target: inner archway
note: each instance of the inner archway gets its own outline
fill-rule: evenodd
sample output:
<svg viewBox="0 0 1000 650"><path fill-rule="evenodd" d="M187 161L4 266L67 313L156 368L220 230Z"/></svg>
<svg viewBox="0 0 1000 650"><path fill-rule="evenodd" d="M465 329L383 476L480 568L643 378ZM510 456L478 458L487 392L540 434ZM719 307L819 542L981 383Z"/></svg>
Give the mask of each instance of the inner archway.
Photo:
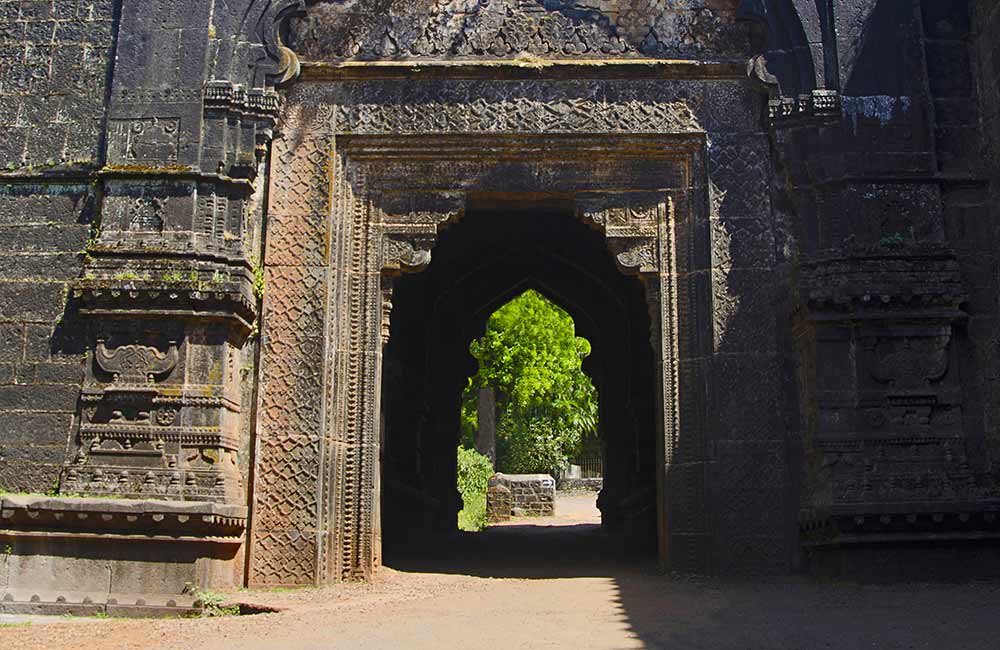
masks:
<svg viewBox="0 0 1000 650"><path fill-rule="evenodd" d="M597 388L582 367L592 353L592 343L578 335L572 317L555 302L533 289L528 289L490 315L485 336L470 342L469 349L478 362L478 371L470 377L463 393L461 414L462 446L491 460L496 471L508 474L549 474L559 478L572 462L590 460L593 466L599 467L602 456Z"/></svg>
<svg viewBox="0 0 1000 650"><path fill-rule="evenodd" d="M573 201L559 196L470 196L464 218L441 232L430 266L424 271L394 280L391 335L384 356L382 395L381 486L382 537L388 564L396 553L404 551L422 537L455 530L461 500L456 488L456 447L461 437L460 406L468 377L477 371L477 363L468 350L469 342L484 335L489 317L500 307L531 288L570 313L579 336L590 341L592 350L584 365L599 393L599 417L603 434L604 486L599 499L603 528L622 533L630 548L655 548L657 524L656 458L657 383L655 357L650 344L650 319L642 283L622 273L607 248L605 236L576 219Z"/></svg>

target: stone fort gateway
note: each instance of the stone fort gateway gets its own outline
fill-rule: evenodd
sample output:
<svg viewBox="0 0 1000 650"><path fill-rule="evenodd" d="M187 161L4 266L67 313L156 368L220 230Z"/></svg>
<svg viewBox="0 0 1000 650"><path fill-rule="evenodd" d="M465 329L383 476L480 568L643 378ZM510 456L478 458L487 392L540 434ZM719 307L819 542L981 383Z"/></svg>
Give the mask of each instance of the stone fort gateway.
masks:
<svg viewBox="0 0 1000 650"><path fill-rule="evenodd" d="M605 484L599 500L603 525L657 556L662 570L697 574L984 575L1000 573L1000 359L997 249L1000 183L1000 6L987 0L0 0L0 551L0 591L5 609L86 606L95 592L131 608L171 608L189 584L210 588L315 585L373 575L384 549L454 525L460 504L455 486L460 394L476 364L468 349L496 308L532 288L567 310L594 350L583 366L599 390Z"/></svg>

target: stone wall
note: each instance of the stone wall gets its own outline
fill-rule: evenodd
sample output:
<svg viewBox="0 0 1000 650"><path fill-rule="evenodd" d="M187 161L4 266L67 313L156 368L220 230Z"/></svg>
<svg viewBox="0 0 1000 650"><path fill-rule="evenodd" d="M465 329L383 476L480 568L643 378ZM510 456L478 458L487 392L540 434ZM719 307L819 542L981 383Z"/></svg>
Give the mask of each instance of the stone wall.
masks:
<svg viewBox="0 0 1000 650"><path fill-rule="evenodd" d="M17 0L0 2L0 174L0 354L0 490L49 492L55 489L71 431L82 374L79 329L64 318L69 283L80 274L84 259L82 252L96 225L96 196L92 173L101 166L108 86L115 43L116 5L112 0L85 0L62 2Z"/></svg>
<svg viewBox="0 0 1000 650"><path fill-rule="evenodd" d="M555 481L550 475L536 474L506 474L498 473L490 479L487 495L487 517L491 524L501 520L502 515L501 508L509 506L510 510L507 516L524 517L544 517L555 516Z"/></svg>
<svg viewBox="0 0 1000 650"><path fill-rule="evenodd" d="M1000 455L996 278L1000 128L1000 9L986 0L937 1L603 0L599 2L408 2L0 0L0 471L0 490L111 495L251 508L251 583L310 584L370 573L378 563L382 353L392 334L393 282L428 266L439 230L461 219L473 194L560 194L575 217L598 230L613 270L641 278L640 316L621 309L621 376L643 382L645 393L618 382L603 391L602 418L623 433L601 495L609 521L657 522L663 557L676 569L709 572L786 571L796 564L796 534L812 553L841 553L866 540L920 545L945 536L972 540L994 533ZM454 440L451 387L441 384L436 403L415 410L430 440ZM454 504L453 443L426 464L442 510ZM439 313L425 326L443 347L475 319ZM639 364L636 339L651 342L657 367ZM485 310L473 290L452 305ZM225 570L238 583L243 564L233 554ZM482 165L484 146L497 155Z"/></svg>
<svg viewBox="0 0 1000 650"><path fill-rule="evenodd" d="M835 6L841 109L824 115L825 91L814 92L811 103L794 110L788 102L775 112L775 139L792 192L779 192L779 201L794 206L791 231L797 241L797 254L789 258L800 281L794 307L801 409L803 534L811 558L823 557L824 571L832 566L826 553L846 549L870 533L901 541L919 539L929 528L971 535L990 522L974 515L996 490L987 441L995 435L995 398L988 379L996 365L994 323L996 318L995 237L979 125L972 24L968 2L926 2L912 4L880 2L843 3ZM927 524L917 504L946 512ZM818 162L807 162L810 152L823 156Z"/></svg>
<svg viewBox="0 0 1000 650"><path fill-rule="evenodd" d="M984 170L990 182L987 198L988 206L976 205L970 214L976 218L968 220L979 226L972 231L972 237L982 242L982 246L989 248L989 254L983 262L996 269L996 244L998 240L1000 219L1000 4L986 0L979 0L973 3L971 30L977 87L978 105L982 139L980 143ZM996 369L1000 361L996 356L997 343L996 320L985 318L977 340L981 341L985 372L982 376L987 407L986 420L987 444L994 474L1000 484L1000 389ZM981 298L984 304L995 304L996 291L991 282Z"/></svg>
<svg viewBox="0 0 1000 650"><path fill-rule="evenodd" d="M7 171L17 170L38 172L70 165L85 167L98 161L115 40L116 2L112 0L5 0L0 6L0 125L5 133L0 148L0 166Z"/></svg>

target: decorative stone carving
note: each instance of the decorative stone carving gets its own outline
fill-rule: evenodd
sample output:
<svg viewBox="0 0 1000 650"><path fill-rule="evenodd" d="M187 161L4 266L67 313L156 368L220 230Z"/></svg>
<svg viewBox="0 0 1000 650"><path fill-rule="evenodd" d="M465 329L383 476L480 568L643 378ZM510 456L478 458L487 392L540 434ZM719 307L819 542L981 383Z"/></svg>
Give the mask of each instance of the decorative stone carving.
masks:
<svg viewBox="0 0 1000 650"><path fill-rule="evenodd" d="M951 336L928 338L914 338L905 336L890 343L883 341L879 343L872 342L868 349L872 356L871 371L873 378L880 383L888 385L892 390L906 391L915 390L926 390L946 374L949 364L948 347Z"/></svg>
<svg viewBox="0 0 1000 650"><path fill-rule="evenodd" d="M390 338L391 330L391 317L393 306L392 300L393 282L392 278L388 276L383 276L382 283L382 307L381 330L381 339L383 347L387 344Z"/></svg>
<svg viewBox="0 0 1000 650"><path fill-rule="evenodd" d="M588 132L611 133L651 133L696 131L700 129L687 103L683 102L630 100L602 102L584 98L544 101L531 97L530 93L520 97L495 94L454 103L431 101L423 103L381 105L373 96L371 102L338 107L334 122L338 131L345 134L406 133L506 133L517 132L540 133L571 133Z"/></svg>
<svg viewBox="0 0 1000 650"><path fill-rule="evenodd" d="M387 270L399 270L418 271L427 266L431 260L431 251L434 241L433 237L425 236L409 237L399 234L385 236L383 240L382 267Z"/></svg>
<svg viewBox="0 0 1000 650"><path fill-rule="evenodd" d="M109 161L114 164L128 165L135 164L156 164L167 165L176 163L178 157L180 142L179 118L173 117L150 117L148 118L120 119L110 120L108 142Z"/></svg>
<svg viewBox="0 0 1000 650"><path fill-rule="evenodd" d="M134 202L128 221L128 229L132 231L161 233L163 229L163 199L151 197L138 197Z"/></svg>
<svg viewBox="0 0 1000 650"><path fill-rule="evenodd" d="M487 0L473 5L455 0L374 2L367 0L342 4L323 3L311 8L302 20L293 22L293 45L301 55L311 60L400 58L409 59L440 58L500 58L526 56L553 58L659 57L676 58L711 52L718 56L745 56L749 47L747 29L736 22L733 3L693 0L682 5L664 0L601 0L597 2L538 2L523 0Z"/></svg>
<svg viewBox="0 0 1000 650"><path fill-rule="evenodd" d="M106 339L99 338L95 350L95 361L102 370L112 375L114 382L126 384L152 384L159 377L167 375L176 367L178 359L178 349L176 341L170 341L167 352L162 352L155 347L142 345L127 345L111 349L107 348Z"/></svg>
<svg viewBox="0 0 1000 650"><path fill-rule="evenodd" d="M817 413L811 453L815 454L818 472L814 480L825 489L808 494L803 531L810 546L822 535L830 535L825 543L873 534L884 539L907 539L919 530L912 512L899 518L899 503L972 501L983 497L992 489L975 477L962 431L963 394L960 388L958 355L954 341L956 326L967 318L961 307L967 295L953 252L942 246L910 242L901 249L865 249L821 258L805 265L803 285L817 361L813 388ZM864 517L850 516L877 511L882 522L871 527ZM853 373L843 363L853 357L856 365Z"/></svg>
<svg viewBox="0 0 1000 650"><path fill-rule="evenodd" d="M650 238L638 238L626 240L616 241L612 244L617 263L624 271L630 273L656 273L659 269L658 241Z"/></svg>
<svg viewBox="0 0 1000 650"><path fill-rule="evenodd" d="M625 273L654 274L660 270L659 245L659 228L666 218L668 207L666 193L634 193L584 194L577 198L577 208L581 219L596 226L604 232L618 264Z"/></svg>
<svg viewBox="0 0 1000 650"><path fill-rule="evenodd" d="M264 52L256 62L256 66L266 82L275 85L282 85L298 77L300 70L299 59L295 52L286 46L282 39L282 29L288 19L304 14L307 4L313 4L317 0L280 0L261 2L255 0L244 16L246 26L257 31L255 36L262 43Z"/></svg>

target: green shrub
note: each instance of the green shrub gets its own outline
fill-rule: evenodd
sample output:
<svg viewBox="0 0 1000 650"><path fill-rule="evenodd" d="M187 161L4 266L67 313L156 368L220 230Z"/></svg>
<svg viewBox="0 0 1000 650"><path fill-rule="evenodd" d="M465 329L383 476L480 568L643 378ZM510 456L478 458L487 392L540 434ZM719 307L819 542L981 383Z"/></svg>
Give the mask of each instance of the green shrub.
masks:
<svg viewBox="0 0 1000 650"><path fill-rule="evenodd" d="M486 524L486 492L489 480L494 472L492 464L488 458L474 450L458 446L457 451L458 468L457 475L457 485L463 500L463 508L458 515L458 525L461 530L470 531L480 531Z"/></svg>

